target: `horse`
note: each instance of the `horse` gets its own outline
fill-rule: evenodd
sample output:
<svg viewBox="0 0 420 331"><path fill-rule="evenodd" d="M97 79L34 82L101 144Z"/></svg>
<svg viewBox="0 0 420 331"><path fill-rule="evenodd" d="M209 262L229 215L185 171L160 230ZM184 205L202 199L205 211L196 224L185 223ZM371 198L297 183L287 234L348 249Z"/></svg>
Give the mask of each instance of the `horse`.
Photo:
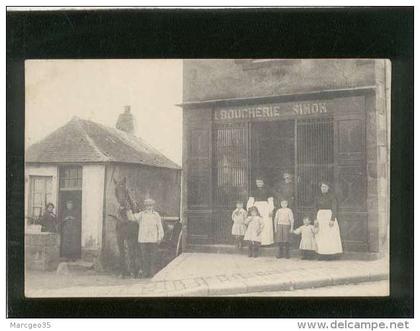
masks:
<svg viewBox="0 0 420 331"><path fill-rule="evenodd" d="M119 206L117 215L108 215L116 219L116 227L117 241L120 258L120 271L123 276L128 273L127 266L132 275L137 275L138 272L136 263L137 255L138 224L134 221L130 221L127 217L127 211L130 210L134 213L140 212L136 202L132 198L126 186L126 176L120 181L113 179L115 186L115 196ZM127 254L128 256L128 262L127 259Z"/></svg>

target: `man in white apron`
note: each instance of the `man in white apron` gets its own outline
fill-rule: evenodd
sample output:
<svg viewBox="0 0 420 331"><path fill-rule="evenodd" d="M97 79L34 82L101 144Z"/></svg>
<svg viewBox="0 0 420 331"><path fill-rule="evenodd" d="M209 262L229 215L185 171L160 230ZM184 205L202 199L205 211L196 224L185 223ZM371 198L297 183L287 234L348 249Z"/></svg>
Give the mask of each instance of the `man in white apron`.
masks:
<svg viewBox="0 0 420 331"><path fill-rule="evenodd" d="M265 187L264 182L261 178L256 178L256 186L248 200L247 205L247 209L253 206L257 207L258 210L263 220L264 225L261 234L261 246L265 246L270 245L274 243L273 225L272 214L274 207L273 202L273 198Z"/></svg>

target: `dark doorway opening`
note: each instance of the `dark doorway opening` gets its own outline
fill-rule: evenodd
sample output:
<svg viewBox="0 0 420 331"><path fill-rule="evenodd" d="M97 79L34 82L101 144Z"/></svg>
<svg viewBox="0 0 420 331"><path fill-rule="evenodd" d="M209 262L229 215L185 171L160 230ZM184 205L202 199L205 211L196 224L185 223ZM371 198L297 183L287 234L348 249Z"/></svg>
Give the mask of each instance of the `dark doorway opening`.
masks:
<svg viewBox="0 0 420 331"><path fill-rule="evenodd" d="M332 118L318 118L316 119L303 119L296 122L297 127L296 166L296 198L299 215L298 219L301 220L304 215L312 216L315 198L320 191L319 185L321 181L328 181L334 188L334 124Z"/></svg>
<svg viewBox="0 0 420 331"><path fill-rule="evenodd" d="M79 259L81 256L81 230L82 208L82 167L78 166L68 166L60 168L59 193L59 216L61 240L60 255L63 257L73 259Z"/></svg>
<svg viewBox="0 0 420 331"><path fill-rule="evenodd" d="M257 176L261 176L264 180L265 184L268 188L273 188L277 182L281 181L285 172L294 175L295 167L295 120L286 120L284 121L262 122L252 123L251 146L251 175L252 185L255 185L255 180Z"/></svg>

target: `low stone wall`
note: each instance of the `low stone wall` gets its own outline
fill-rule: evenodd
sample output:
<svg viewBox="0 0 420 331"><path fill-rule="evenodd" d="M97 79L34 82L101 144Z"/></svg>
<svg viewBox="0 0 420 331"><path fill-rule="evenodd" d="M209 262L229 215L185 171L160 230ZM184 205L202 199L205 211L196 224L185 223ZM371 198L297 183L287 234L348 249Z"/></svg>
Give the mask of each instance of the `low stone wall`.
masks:
<svg viewBox="0 0 420 331"><path fill-rule="evenodd" d="M44 271L51 270L55 270L59 264L60 250L60 235L53 233L25 233L25 265L27 269Z"/></svg>

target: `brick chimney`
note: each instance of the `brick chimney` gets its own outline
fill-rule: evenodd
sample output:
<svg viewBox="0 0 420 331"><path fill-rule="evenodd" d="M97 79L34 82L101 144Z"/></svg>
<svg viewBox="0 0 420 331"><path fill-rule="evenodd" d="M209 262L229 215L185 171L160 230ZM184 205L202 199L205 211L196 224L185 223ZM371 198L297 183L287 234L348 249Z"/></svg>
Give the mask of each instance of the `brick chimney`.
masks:
<svg viewBox="0 0 420 331"><path fill-rule="evenodd" d="M134 118L131 112L131 107L130 105L126 105L125 107L124 105L124 112L119 115L116 125L116 128L120 130L124 131L130 134L134 134L135 129L134 126Z"/></svg>

